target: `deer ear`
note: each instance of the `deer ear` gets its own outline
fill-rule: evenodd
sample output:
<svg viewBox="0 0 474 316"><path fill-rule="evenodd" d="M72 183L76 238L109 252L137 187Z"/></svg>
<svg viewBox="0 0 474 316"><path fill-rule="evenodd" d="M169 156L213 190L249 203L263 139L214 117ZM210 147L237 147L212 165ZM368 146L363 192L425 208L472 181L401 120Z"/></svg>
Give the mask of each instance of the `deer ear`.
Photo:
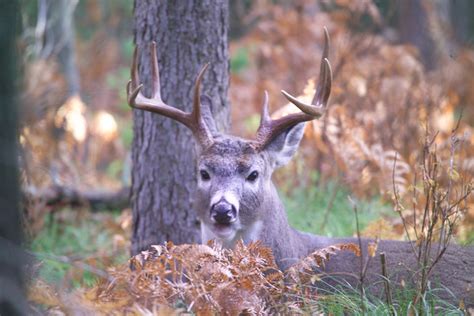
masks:
<svg viewBox="0 0 474 316"><path fill-rule="evenodd" d="M304 122L295 125L289 128L274 139L263 149L269 156L273 163L274 168L277 168L286 164L287 164L294 155L304 134L305 123Z"/></svg>
<svg viewBox="0 0 474 316"><path fill-rule="evenodd" d="M215 121L211 111L212 103L212 101L210 97L204 94L200 96L201 110L201 114L204 121L209 130L213 136L218 134L219 133L217 129Z"/></svg>

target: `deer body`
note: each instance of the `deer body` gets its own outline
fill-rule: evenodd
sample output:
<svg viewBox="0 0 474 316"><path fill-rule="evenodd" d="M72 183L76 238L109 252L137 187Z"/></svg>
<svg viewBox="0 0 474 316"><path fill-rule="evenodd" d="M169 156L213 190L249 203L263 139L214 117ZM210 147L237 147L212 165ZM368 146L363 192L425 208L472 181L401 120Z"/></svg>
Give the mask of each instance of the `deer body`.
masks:
<svg viewBox="0 0 474 316"><path fill-rule="evenodd" d="M166 116L183 124L191 129L199 147L197 171L197 187L195 199L195 208L201 222L202 242L214 240L231 249L240 238L246 243L259 240L272 249L277 265L283 270L315 250L336 243L358 242L355 238L336 239L313 235L295 230L289 226L285 210L271 179L273 171L288 162L296 151L303 134L305 122L319 118L325 113L331 88L332 76L328 56L328 34L325 28L325 45L320 70L318 86L311 104L305 104L283 91L284 96L302 111L273 121L268 114L268 100L266 92L260 125L255 140L248 140L220 133L217 130L208 106L210 98L200 93L200 83L208 64L202 69L196 80L192 113L186 113L164 103L161 98L158 65L156 55L155 43L151 44L153 93L150 99L144 96L140 92L142 86L139 81L137 66L137 49L135 49L131 73L131 81L127 84L128 103L134 108L153 112ZM455 246L449 248L433 275L459 297L465 297L467 306L474 306L474 294L471 287L474 273L474 249ZM396 279L407 279L408 275L406 267L417 267L410 243L393 241L380 241L379 250L388 253L388 270L393 272ZM343 254L329 262L327 272L342 275L344 282L353 283L359 279L353 272L360 270L359 261L349 254ZM370 263L367 280L380 285L380 264L376 259ZM362 248L366 249L368 240L362 240ZM452 267L460 273L451 273ZM373 291L380 292L376 286Z"/></svg>

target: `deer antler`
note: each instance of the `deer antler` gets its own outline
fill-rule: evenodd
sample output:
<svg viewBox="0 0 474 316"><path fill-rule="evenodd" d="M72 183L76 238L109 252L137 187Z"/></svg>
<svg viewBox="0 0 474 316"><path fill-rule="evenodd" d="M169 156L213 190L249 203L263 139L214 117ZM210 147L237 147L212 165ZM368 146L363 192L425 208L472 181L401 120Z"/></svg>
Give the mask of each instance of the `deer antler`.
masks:
<svg viewBox="0 0 474 316"><path fill-rule="evenodd" d="M138 72L138 62L137 57L139 48L135 47L131 71L131 79L127 85L127 96L129 105L133 108L160 114L183 124L191 130L202 146L206 147L212 144L212 136L204 122L201 115L200 92L200 85L203 75L210 64L206 64L201 70L196 80L194 89L193 108L191 113L184 112L163 102L161 98L159 72L156 51L156 43L152 42L151 47L152 69L152 78L153 90L151 99L146 97L140 92L143 86L140 82Z"/></svg>
<svg viewBox="0 0 474 316"><path fill-rule="evenodd" d="M319 80L317 88L311 104L305 104L283 90L281 92L288 100L299 108L303 112L288 115L284 117L274 120L271 119L268 112L268 95L265 90L265 93L260 125L257 132L256 141L256 149L262 149L277 136L285 130L299 123L316 119L322 116L326 111L331 89L332 79L332 73L330 64L328 59L329 41L328 31L324 27L325 44L321 62Z"/></svg>

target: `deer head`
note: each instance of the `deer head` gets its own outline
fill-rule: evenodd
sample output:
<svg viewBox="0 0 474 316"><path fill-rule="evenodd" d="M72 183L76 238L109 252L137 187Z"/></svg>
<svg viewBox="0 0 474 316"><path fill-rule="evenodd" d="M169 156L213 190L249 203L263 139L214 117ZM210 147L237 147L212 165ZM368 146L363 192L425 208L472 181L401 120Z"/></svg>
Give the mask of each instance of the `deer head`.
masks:
<svg viewBox="0 0 474 316"><path fill-rule="evenodd" d="M283 90L282 94L302 111L274 120L269 117L268 106L268 96L265 91L260 125L255 140L248 140L218 132L209 110L210 98L200 95L200 84L208 65L204 66L197 77L194 90L193 109L189 114L164 103L161 98L159 74L155 43L151 43L153 93L151 98L146 98L140 91L142 87L138 78L137 63L137 48L135 50L131 72L131 79L127 86L128 100L131 107L160 114L182 123L192 131L200 148L197 167L197 190L195 200L195 207L201 222L203 242L212 239L217 239L227 246L232 246L238 237L247 241L259 238L259 233L267 222L273 219L278 212L284 213L271 181L272 174L275 169L287 163L295 153L303 135L305 122L320 118L326 111L331 88L332 74L328 56L329 36L325 28L325 45L321 62L318 86L311 104L305 104ZM282 220L286 221L286 216L281 216Z"/></svg>

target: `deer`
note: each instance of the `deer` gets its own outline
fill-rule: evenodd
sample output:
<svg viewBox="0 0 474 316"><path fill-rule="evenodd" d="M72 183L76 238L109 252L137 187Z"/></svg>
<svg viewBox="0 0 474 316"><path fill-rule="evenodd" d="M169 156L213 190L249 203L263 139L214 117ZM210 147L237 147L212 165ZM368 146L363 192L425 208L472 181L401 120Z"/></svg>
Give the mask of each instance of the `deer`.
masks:
<svg viewBox="0 0 474 316"><path fill-rule="evenodd" d="M306 104L284 90L280 91L284 97L298 108L299 112L274 119L269 115L268 102L268 92L264 92L260 123L254 139L244 139L237 136L225 134L218 131L209 107L210 99L205 94L201 95L200 83L209 65L205 65L198 74L194 87L192 112L188 113L167 104L161 99L160 82L155 41L150 44L153 92L150 98L144 96L141 92L143 86L140 82L138 72L138 47L135 48L131 69L131 79L127 85L127 96L129 105L135 109L156 113L181 123L192 131L198 147L197 168L197 187L194 199L195 209L201 224L201 237L204 244L212 240L226 248L233 248L240 239L246 244L258 241L272 250L277 265L281 270L285 270L315 250L337 243L358 242L353 238L335 239L299 231L290 226L284 206L272 181L272 172L288 163L295 154L303 136L306 123L320 118L327 113L332 82L332 72L329 60L329 33L324 27L324 44L317 87L311 103ZM379 249L397 255L388 267L393 267L402 262L408 265L415 265L414 257L410 256L412 247L407 242L391 241L380 241ZM448 264L440 264L441 275L447 285L462 295L466 294L464 285L473 283L474 263L468 269L471 276L455 277L442 274ZM344 273L357 271L358 259L347 253L342 255L327 269L329 272ZM473 261L473 249L464 250L457 246L445 255L460 256L459 267L463 266L463 260ZM372 261L368 270L381 271L379 263ZM367 246L369 240L363 240L362 245ZM357 277L348 281L353 282Z"/></svg>

